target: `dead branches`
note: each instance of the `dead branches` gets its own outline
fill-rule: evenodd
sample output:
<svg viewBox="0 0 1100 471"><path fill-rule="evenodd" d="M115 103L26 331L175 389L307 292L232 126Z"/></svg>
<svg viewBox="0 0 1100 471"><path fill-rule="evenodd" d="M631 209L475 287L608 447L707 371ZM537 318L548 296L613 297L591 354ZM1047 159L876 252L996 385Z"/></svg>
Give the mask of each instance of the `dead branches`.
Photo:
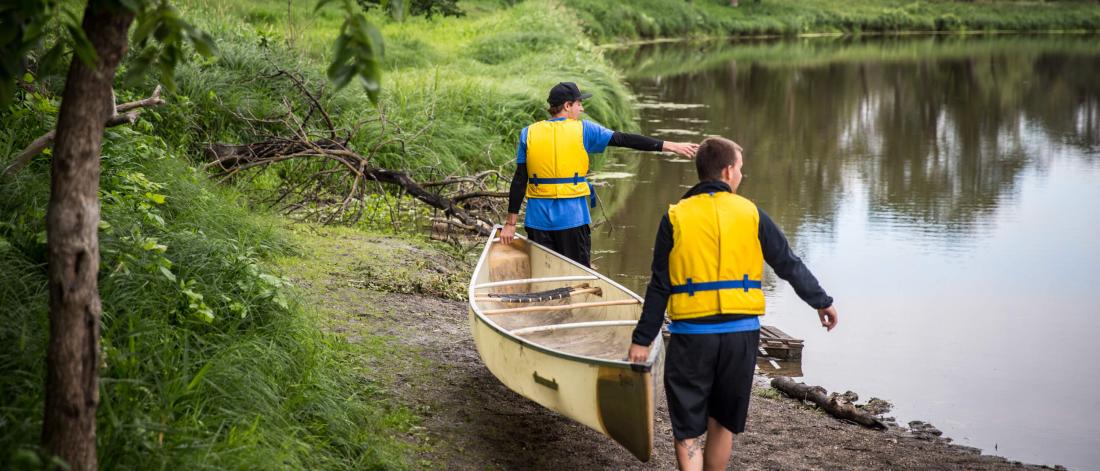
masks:
<svg viewBox="0 0 1100 471"><path fill-rule="evenodd" d="M116 106L113 113L106 122L106 127L112 127L124 124L133 124L139 116L139 108L159 105L165 102L161 98L161 88L159 84L148 98L126 103ZM3 171L3 177L10 177L18 173L37 155L51 145L56 133L56 128L51 130L33 141L13 159L11 164Z"/></svg>
<svg viewBox="0 0 1100 471"><path fill-rule="evenodd" d="M388 194L387 188L396 189L397 196L407 195L443 214L442 221L451 226L484 234L489 234L493 221L500 218L499 209L489 200L507 198L507 193L497 190L501 184L498 171L489 171L467 176L451 176L435 182L419 183L406 171L378 167L371 162L382 151L406 155L407 145L421 138L434 122L434 110L427 111L428 124L412 132L406 132L388 118L380 106L371 128L377 135L372 135L365 155L355 150L351 144L362 125L356 126L354 131L338 129L332 117L322 104L323 91L312 92L301 77L281 69L270 77L287 77L303 95L308 107L305 117L300 119L289 99L283 98L286 113L278 118L284 135L268 136L248 144L210 144L204 150L207 161L203 168L222 180L233 178L242 172L272 168L277 173L279 184L269 202L286 214L327 223L355 223L372 203L371 195ZM272 118L255 118L269 129ZM395 207L389 210L396 225ZM236 114L246 121L253 119ZM400 205L399 197L394 205Z"/></svg>

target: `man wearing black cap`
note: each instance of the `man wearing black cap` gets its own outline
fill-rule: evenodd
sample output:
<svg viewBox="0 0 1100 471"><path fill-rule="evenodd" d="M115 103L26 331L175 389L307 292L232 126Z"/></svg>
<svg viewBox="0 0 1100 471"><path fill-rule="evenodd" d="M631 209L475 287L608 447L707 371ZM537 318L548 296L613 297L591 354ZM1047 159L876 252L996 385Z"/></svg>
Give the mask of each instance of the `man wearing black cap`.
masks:
<svg viewBox="0 0 1100 471"><path fill-rule="evenodd" d="M592 94L582 92L574 82L560 82L551 89L548 98L550 119L532 124L521 131L517 154L517 167L510 189L508 216L500 235L502 243L510 244L514 237L519 211L525 196L529 198L525 219L525 228L528 238L586 266L590 265L590 205L595 205L595 196L586 179L589 169L589 155L602 152L608 145L646 151L666 151L689 157L694 156L698 144L661 141L655 138L609 130L591 121L578 119L584 110L582 100L590 98Z"/></svg>

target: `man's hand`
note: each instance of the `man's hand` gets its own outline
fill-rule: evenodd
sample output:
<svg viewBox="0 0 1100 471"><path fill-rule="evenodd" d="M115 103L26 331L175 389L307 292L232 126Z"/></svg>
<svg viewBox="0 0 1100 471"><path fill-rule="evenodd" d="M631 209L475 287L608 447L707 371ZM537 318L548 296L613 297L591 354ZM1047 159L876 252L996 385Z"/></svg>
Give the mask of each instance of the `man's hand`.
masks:
<svg viewBox="0 0 1100 471"><path fill-rule="evenodd" d="M662 151L673 152L684 157L693 158L695 155L699 145L694 143L685 143L664 141L662 147Z"/></svg>
<svg viewBox="0 0 1100 471"><path fill-rule="evenodd" d="M644 346L632 343L628 351L627 360L634 363L644 363L649 358L650 346Z"/></svg>
<svg viewBox="0 0 1100 471"><path fill-rule="evenodd" d="M827 331L831 331L838 323L838 314L834 306L829 307L817 310L821 324Z"/></svg>
<svg viewBox="0 0 1100 471"><path fill-rule="evenodd" d="M500 240L502 244L509 245L513 242L516 230L516 225L513 223L506 223L503 227L500 233Z"/></svg>

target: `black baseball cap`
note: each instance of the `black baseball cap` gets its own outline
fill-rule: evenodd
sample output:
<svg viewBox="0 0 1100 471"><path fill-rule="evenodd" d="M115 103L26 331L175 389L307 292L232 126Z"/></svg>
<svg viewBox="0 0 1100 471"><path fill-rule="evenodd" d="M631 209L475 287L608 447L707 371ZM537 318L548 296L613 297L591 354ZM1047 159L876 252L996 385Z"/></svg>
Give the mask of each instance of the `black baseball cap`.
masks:
<svg viewBox="0 0 1100 471"><path fill-rule="evenodd" d="M577 85L572 82L560 82L551 89L547 101L552 106L560 105L566 102L587 99L591 97L592 93L585 93L581 92Z"/></svg>

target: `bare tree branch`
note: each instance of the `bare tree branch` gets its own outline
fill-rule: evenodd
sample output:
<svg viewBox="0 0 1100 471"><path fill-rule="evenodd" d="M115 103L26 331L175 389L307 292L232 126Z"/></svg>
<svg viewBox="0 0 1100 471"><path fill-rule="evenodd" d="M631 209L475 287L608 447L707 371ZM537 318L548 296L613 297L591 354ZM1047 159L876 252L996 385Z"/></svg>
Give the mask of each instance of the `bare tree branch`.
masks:
<svg viewBox="0 0 1100 471"><path fill-rule="evenodd" d="M113 127L125 124L134 124L138 116L138 111L133 111L140 108L159 105L165 103L161 98L161 88L158 84L150 97L144 99L126 103L116 106L111 116L106 122L106 127ZM17 154L2 174L5 178L14 176L32 161L34 157L51 145L56 135L56 129L52 129L46 133L32 141L24 150Z"/></svg>

